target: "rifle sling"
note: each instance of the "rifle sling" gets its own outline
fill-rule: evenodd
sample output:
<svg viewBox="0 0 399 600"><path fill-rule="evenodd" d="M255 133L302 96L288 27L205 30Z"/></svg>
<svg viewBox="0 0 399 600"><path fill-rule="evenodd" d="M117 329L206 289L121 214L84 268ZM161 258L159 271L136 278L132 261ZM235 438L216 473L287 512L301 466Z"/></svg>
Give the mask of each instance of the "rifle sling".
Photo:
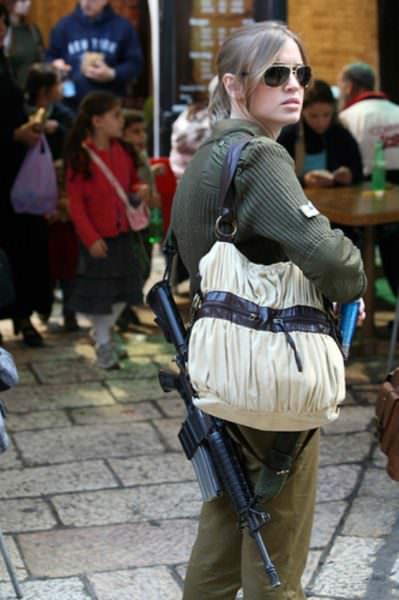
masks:
<svg viewBox="0 0 399 600"><path fill-rule="evenodd" d="M295 454L295 450L299 439L303 432L277 432L271 449L280 453L291 457L294 462L301 454L311 440L317 429L313 429L308 431L304 440ZM226 424L228 428L233 434L237 441L254 457L262 464L265 464L265 458L260 457L259 455L252 447L244 436L236 423L230 422Z"/></svg>

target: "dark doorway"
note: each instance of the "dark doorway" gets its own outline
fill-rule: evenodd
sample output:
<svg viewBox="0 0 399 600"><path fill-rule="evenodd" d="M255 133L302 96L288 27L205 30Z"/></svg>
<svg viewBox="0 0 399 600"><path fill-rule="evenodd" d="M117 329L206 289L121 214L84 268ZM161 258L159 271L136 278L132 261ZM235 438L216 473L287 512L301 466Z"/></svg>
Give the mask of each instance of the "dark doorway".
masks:
<svg viewBox="0 0 399 600"><path fill-rule="evenodd" d="M287 20L287 0L254 0L254 17L256 21L271 20L286 22Z"/></svg>
<svg viewBox="0 0 399 600"><path fill-rule="evenodd" d="M399 55L399 2L396 0L378 0L378 18L379 49L380 83L381 90L385 92L393 102L399 103L399 77L398 73Z"/></svg>

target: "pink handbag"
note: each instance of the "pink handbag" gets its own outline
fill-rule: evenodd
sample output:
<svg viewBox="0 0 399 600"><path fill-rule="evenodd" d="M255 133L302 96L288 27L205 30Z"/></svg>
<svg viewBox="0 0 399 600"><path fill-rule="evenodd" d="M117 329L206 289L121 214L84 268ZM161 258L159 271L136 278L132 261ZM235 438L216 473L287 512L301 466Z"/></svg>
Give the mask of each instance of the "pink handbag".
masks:
<svg viewBox="0 0 399 600"><path fill-rule="evenodd" d="M88 153L92 161L97 165L114 188L125 206L127 218L130 226L133 231L140 231L148 227L150 214L147 206L143 201L139 202L138 206L132 206L129 201L129 197L127 192L123 188L113 173L100 157L85 144L83 143L82 145Z"/></svg>

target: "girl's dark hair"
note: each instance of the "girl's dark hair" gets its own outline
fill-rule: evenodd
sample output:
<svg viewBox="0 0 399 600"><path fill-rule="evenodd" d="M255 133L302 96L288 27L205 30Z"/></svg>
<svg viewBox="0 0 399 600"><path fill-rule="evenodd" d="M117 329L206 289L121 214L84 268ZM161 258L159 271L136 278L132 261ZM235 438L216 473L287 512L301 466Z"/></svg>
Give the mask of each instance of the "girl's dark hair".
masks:
<svg viewBox="0 0 399 600"><path fill-rule="evenodd" d="M35 105L37 101L39 93L43 88L50 89L58 83L59 83L59 77L56 70L52 65L43 63L36 63L31 66L29 70L25 87L26 100L31 105Z"/></svg>
<svg viewBox="0 0 399 600"><path fill-rule="evenodd" d="M145 123L144 113L142 111L134 109L124 109L123 112L124 121L123 130L125 131L130 125L138 123Z"/></svg>
<svg viewBox="0 0 399 600"><path fill-rule="evenodd" d="M316 103L325 103L330 104L335 107L336 105L336 101L330 87L328 83L322 80L314 79L305 90L304 96L303 107L304 108Z"/></svg>
<svg viewBox="0 0 399 600"><path fill-rule="evenodd" d="M102 91L97 91L89 94L84 98L80 105L78 115L66 141L64 153L65 168L71 168L74 174L82 174L85 179L91 178L90 162L90 158L86 150L82 147L82 143L89 135L93 133L92 119L96 116L101 116L110 111L121 103L119 99L110 92Z"/></svg>
<svg viewBox="0 0 399 600"><path fill-rule="evenodd" d="M6 26L9 27L10 25L10 17L8 8L3 4L1 2L0 7L0 19L3 19Z"/></svg>

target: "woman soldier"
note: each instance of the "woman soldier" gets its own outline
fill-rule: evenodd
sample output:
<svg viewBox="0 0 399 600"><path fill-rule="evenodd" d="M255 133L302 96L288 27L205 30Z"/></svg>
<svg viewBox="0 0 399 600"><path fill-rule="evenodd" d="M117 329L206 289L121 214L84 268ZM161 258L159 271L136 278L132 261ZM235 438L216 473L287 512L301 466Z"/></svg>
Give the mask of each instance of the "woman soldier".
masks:
<svg viewBox="0 0 399 600"><path fill-rule="evenodd" d="M330 301L349 302L365 293L366 280L359 252L339 230L332 230L328 221L309 203L295 174L292 158L276 141L282 127L299 121L305 87L309 82L311 74L301 42L283 25L272 23L256 23L235 31L224 43L218 57L218 85L209 104L214 123L212 136L197 152L184 173L174 200L172 222L180 256L189 272L193 291L199 286L196 277L199 261L215 242L214 225L218 215L219 182L223 161L229 146L246 136L253 136L241 154L234 182L237 202L239 229L236 244L250 261L266 264L289 260L296 264ZM204 504L201 514L198 534L192 553L185 583L184 600L233 600L241 586L246 600L305 600L301 579L307 558L314 511L319 447L319 437L317 432L296 460L287 481L279 495L261 505L273 518L261 531L282 582L281 588L271 589L254 541L244 530L237 528L237 517L225 496ZM254 456L264 457L277 434L239 426L246 443L241 447L251 479L255 482L263 464ZM299 435L299 445L306 437L307 431Z"/></svg>

